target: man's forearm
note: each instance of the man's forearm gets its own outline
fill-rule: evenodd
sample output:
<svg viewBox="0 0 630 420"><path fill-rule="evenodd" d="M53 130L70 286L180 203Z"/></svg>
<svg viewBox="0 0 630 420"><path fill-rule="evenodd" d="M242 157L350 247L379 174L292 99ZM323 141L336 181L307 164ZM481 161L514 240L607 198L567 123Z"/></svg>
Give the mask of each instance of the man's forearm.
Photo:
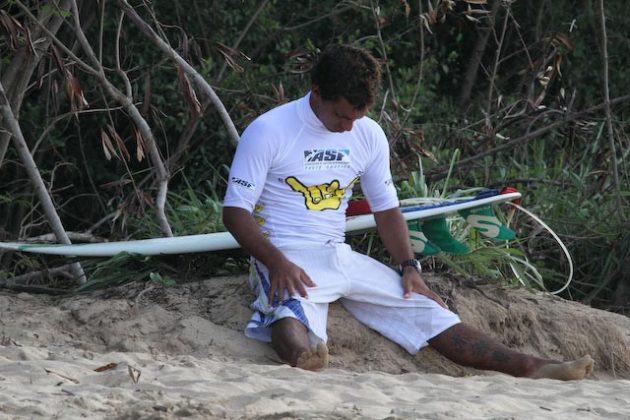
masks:
<svg viewBox="0 0 630 420"><path fill-rule="evenodd" d="M414 258L414 253L411 247L407 225L405 220L399 208L396 208L388 210L374 213L375 218L379 235L382 241L392 258L397 264L409 259Z"/></svg>
<svg viewBox="0 0 630 420"><path fill-rule="evenodd" d="M225 207L223 211L223 222L228 231L230 232L245 251L268 267L284 259L282 252L271 243L262 233L260 227L250 213L244 209L235 207Z"/></svg>

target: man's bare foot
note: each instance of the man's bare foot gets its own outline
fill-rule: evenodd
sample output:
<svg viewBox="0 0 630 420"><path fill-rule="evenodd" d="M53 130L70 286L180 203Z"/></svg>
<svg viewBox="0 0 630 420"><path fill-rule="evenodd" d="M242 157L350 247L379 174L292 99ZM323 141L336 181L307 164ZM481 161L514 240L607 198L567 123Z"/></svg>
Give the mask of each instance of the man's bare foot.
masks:
<svg viewBox="0 0 630 420"><path fill-rule="evenodd" d="M328 367L328 349L325 343L320 343L313 347L308 351L303 352L298 358L296 363L296 367L307 370L316 371Z"/></svg>
<svg viewBox="0 0 630 420"><path fill-rule="evenodd" d="M583 379L593 371L594 361L590 356L586 355L579 359L573 361L558 363L545 364L528 377L535 379L539 379L544 378L562 380L579 380Z"/></svg>

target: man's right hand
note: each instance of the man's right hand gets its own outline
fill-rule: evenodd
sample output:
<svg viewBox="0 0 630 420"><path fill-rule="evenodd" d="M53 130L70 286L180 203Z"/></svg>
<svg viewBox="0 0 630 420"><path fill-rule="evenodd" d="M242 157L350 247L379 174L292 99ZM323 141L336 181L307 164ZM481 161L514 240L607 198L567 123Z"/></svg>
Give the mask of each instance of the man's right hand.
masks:
<svg viewBox="0 0 630 420"><path fill-rule="evenodd" d="M291 296L298 294L307 299L306 287L316 287L314 283L302 268L289 261L280 250L275 247L262 233L251 212L241 208L228 206L223 208L223 222L228 230L245 250L256 259L265 265L269 271L270 288L268 298L269 305L273 306L275 295L281 303L284 299L285 291Z"/></svg>
<svg viewBox="0 0 630 420"><path fill-rule="evenodd" d="M269 269L270 285L268 300L270 306L273 306L276 295L279 302L284 302L285 290L290 298L296 293L305 298L309 298L305 287L316 287L316 285L302 268L293 263L286 258L267 268Z"/></svg>

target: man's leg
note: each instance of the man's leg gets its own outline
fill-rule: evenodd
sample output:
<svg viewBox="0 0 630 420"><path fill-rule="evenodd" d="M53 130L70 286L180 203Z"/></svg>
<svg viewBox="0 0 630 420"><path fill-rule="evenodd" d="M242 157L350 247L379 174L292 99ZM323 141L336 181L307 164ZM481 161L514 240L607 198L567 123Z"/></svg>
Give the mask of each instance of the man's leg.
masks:
<svg viewBox="0 0 630 420"><path fill-rule="evenodd" d="M593 370L593 361L589 356L573 361L563 363L556 361L531 356L512 350L491 337L464 324L460 323L449 328L428 341L430 345L440 353L452 361L461 365L478 369L497 371L519 377L546 378L566 380L582 379Z"/></svg>
<svg viewBox="0 0 630 420"><path fill-rule="evenodd" d="M272 346L279 356L281 358L292 366L301 368L307 370L318 370L326 367L328 363L328 349L324 343L320 343L315 346L311 346L307 329L301 322L296 319L287 317L275 322L272 326Z"/></svg>

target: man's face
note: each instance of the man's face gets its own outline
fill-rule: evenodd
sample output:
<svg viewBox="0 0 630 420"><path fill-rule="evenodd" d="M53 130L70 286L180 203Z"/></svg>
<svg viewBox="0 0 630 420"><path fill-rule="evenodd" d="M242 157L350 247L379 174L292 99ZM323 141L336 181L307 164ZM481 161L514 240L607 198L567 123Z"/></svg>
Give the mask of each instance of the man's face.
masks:
<svg viewBox="0 0 630 420"><path fill-rule="evenodd" d="M352 105L344 98L339 99L335 101L330 101L324 100L321 96L320 91L317 85L313 85L311 92L310 105L317 117L329 131L338 133L352 130L353 122L365 116L367 112L367 108L359 110Z"/></svg>

